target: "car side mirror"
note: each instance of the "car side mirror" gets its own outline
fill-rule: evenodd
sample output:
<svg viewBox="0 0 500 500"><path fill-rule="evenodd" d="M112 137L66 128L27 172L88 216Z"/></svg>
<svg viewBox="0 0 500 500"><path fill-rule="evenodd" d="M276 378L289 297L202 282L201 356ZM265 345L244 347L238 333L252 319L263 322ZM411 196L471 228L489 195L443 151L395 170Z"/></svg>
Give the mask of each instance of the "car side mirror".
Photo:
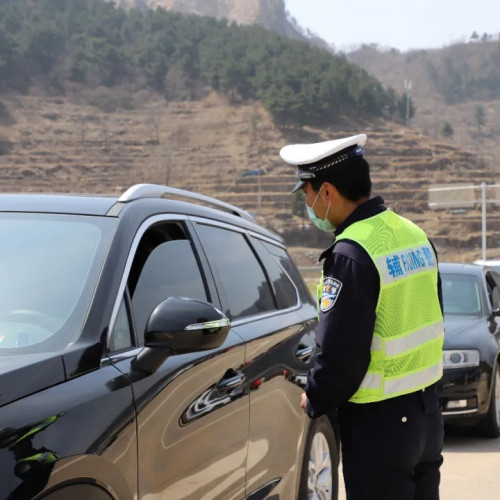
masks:
<svg viewBox="0 0 500 500"><path fill-rule="evenodd" d="M145 331L145 348L138 354L133 363L133 368L150 373L154 373L167 357L173 354L181 354L208 350L216 348L223 344L230 329L230 321L222 312L212 305L202 301L181 297L169 297L158 305L153 311L147 323Z"/></svg>
<svg viewBox="0 0 500 500"><path fill-rule="evenodd" d="M499 316L500 316L500 308L496 308L498 309L492 309L492 316L496 317Z"/></svg>
<svg viewBox="0 0 500 500"><path fill-rule="evenodd" d="M208 350L219 347L224 341L230 329L230 321L224 314L211 304L197 300L181 297L170 297L159 304L153 311L147 323L145 334L145 346L153 348L169 348L177 354Z"/></svg>

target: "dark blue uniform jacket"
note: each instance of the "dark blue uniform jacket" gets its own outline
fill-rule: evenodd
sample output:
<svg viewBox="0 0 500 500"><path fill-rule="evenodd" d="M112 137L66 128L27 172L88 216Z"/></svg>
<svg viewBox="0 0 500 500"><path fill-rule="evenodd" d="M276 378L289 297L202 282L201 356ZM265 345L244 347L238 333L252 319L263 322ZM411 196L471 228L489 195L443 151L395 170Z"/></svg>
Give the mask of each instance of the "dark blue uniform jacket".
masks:
<svg viewBox="0 0 500 500"><path fill-rule="evenodd" d="M380 281L378 272L373 262L365 250L355 242L348 240L342 240L333 244L321 254L320 260L324 260L323 270L325 278L333 278L335 286L340 286L333 305L329 310L320 313L320 319L317 336L317 350L313 366L308 375L306 393L308 398L307 411L311 418L319 417L327 411L354 404L347 402L358 389L367 371L370 360L370 350L376 316L375 312L380 290ZM378 214L387 209L381 197L375 197L358 206L336 230L335 235L339 235L351 224ZM435 388L432 390L432 404L435 405ZM440 285L439 279L438 292L442 305Z"/></svg>

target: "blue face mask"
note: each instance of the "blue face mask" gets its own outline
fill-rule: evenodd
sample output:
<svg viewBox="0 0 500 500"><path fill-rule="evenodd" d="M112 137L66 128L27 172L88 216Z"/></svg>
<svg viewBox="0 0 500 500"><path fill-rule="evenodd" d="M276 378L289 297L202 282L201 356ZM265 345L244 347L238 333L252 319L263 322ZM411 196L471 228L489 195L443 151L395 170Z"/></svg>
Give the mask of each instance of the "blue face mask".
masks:
<svg viewBox="0 0 500 500"><path fill-rule="evenodd" d="M333 232L336 228L327 218L329 213L330 203L329 203L325 217L325 219L321 219L317 217L315 213L313 208L318 198L322 188L324 184L322 184L313 203L312 207L309 207L306 203L306 207L308 214L309 218L317 228L323 231L329 232Z"/></svg>

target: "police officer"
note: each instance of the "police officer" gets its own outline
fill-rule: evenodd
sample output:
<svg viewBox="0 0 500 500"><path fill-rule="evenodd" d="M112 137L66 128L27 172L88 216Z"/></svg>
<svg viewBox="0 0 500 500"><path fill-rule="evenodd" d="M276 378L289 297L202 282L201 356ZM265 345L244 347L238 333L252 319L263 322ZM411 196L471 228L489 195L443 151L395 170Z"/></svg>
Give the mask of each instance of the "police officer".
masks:
<svg viewBox="0 0 500 500"><path fill-rule="evenodd" d="M442 463L443 425L435 386L442 374L443 321L441 291L435 249L419 227L386 207L381 197L371 198L371 182L368 163L363 157L366 134L314 144L287 145L279 152L284 161L297 167L299 180L293 191L303 189L309 218L319 229L332 232L334 243L321 254L323 274L319 300L319 325L317 335L317 353L309 373L301 405L310 418L315 418L338 409L344 480L348 500L435 500L439 498L440 467Z"/></svg>

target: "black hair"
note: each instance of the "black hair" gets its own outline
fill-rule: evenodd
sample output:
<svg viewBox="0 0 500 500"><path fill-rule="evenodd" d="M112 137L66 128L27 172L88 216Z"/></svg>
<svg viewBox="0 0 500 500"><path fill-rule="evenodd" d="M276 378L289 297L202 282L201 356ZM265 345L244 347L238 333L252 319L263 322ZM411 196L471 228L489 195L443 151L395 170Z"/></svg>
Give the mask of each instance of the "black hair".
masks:
<svg viewBox="0 0 500 500"><path fill-rule="evenodd" d="M369 164L362 156L357 156L335 165L317 173L315 178L308 180L316 193L324 182L328 182L335 186L339 193L345 198L352 202L356 202L365 197L369 198L371 194L372 181L371 183Z"/></svg>

